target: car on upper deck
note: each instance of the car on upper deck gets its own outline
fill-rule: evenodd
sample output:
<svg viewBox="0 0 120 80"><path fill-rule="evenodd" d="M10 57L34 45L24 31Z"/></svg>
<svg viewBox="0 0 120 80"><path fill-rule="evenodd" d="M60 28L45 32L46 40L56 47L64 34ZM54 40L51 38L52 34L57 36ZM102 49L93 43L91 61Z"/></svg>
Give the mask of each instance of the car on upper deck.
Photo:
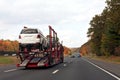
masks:
<svg viewBox="0 0 120 80"><path fill-rule="evenodd" d="M45 38L43 34L39 29L35 28L31 28L23 27L25 28L21 30L19 37L19 44L20 46L18 47L22 48L26 47L28 48L32 48L35 49L33 48L37 49L35 48L42 50L47 47L48 42L46 38Z"/></svg>

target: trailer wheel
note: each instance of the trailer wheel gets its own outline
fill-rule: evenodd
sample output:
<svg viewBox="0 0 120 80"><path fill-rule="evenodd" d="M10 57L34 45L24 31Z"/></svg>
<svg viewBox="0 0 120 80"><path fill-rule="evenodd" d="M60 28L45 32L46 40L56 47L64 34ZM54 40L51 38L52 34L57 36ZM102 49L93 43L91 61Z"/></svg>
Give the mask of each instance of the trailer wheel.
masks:
<svg viewBox="0 0 120 80"><path fill-rule="evenodd" d="M61 57L61 63L65 62L64 61L63 57Z"/></svg>

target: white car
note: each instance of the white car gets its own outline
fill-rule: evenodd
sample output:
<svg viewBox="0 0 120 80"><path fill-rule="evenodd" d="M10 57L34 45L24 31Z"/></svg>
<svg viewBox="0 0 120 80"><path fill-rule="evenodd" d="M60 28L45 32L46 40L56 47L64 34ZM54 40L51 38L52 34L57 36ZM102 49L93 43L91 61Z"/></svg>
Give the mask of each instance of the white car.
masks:
<svg viewBox="0 0 120 80"><path fill-rule="evenodd" d="M30 49L38 49L42 50L46 48L47 47L47 43L46 39L40 30L35 28L26 28L25 26L24 30L23 28L19 36L19 47L20 51L24 51L25 47L26 48L30 51L32 50Z"/></svg>

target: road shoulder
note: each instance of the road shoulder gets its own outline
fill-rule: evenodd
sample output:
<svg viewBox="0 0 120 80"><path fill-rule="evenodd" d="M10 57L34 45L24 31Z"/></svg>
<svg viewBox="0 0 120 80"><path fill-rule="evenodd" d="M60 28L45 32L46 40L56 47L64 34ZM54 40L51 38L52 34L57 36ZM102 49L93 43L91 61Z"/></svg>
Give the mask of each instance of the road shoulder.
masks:
<svg viewBox="0 0 120 80"><path fill-rule="evenodd" d="M88 57L83 57L86 59L95 64L99 66L112 73L115 74L115 75L120 77L120 64L113 63L107 62L100 60L92 59Z"/></svg>

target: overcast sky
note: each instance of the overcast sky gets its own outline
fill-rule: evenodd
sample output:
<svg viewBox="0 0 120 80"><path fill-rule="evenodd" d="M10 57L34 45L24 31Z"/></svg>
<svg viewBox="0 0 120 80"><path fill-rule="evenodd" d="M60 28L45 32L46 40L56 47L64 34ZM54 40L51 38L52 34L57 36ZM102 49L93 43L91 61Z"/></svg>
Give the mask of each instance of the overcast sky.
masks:
<svg viewBox="0 0 120 80"><path fill-rule="evenodd" d="M24 25L32 28L38 28L42 31L45 36L49 33L48 29L48 25L51 25L55 30L58 34L58 36L60 39L61 42L63 39L63 45L70 47L79 47L83 44L88 41L87 34L88 28L90 27L89 23L93 16L102 12L106 5L105 2L105 0L0 0L0 39L4 39L17 40L20 32Z"/></svg>

